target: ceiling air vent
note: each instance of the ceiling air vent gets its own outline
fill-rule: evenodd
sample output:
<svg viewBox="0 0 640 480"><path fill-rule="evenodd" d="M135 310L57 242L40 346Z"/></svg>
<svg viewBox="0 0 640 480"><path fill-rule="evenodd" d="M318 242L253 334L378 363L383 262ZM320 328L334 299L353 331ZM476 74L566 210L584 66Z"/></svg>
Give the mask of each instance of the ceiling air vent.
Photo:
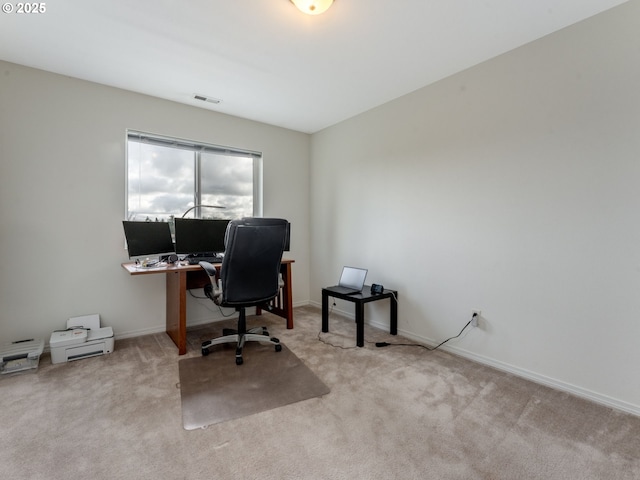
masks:
<svg viewBox="0 0 640 480"><path fill-rule="evenodd" d="M219 104L222 100L213 97L209 97L202 95L198 94L194 94L194 99L211 103L215 104Z"/></svg>

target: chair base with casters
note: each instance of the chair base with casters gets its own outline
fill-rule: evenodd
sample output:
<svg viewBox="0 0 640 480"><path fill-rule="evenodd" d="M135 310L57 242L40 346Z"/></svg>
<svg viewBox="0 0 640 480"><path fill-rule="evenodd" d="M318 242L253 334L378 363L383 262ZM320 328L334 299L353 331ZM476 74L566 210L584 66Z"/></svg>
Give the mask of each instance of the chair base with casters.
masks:
<svg viewBox="0 0 640 480"><path fill-rule="evenodd" d="M247 341L256 341L262 343L269 343L274 345L276 353L282 351L282 346L277 338L273 337L269 337L269 333L266 327L258 327L246 330L246 313L244 308L239 308L238 330L228 329L223 329L223 336L206 341L202 343L202 355L205 356L210 353L209 348L215 345L230 343L236 343L236 352L235 357L236 365L243 365L243 360L242 353L244 345Z"/></svg>

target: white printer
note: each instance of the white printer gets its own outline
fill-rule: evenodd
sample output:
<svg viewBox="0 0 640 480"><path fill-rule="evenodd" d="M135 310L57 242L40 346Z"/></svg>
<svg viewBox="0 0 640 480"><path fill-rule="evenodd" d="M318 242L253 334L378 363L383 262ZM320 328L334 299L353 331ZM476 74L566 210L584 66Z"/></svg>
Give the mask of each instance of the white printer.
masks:
<svg viewBox="0 0 640 480"><path fill-rule="evenodd" d="M83 316L70 318L67 322L67 330L56 331L51 334L50 341L51 360L53 364L62 363L69 361L110 353L114 350L114 336L112 327L100 327L100 318L98 314L94 314Z"/></svg>

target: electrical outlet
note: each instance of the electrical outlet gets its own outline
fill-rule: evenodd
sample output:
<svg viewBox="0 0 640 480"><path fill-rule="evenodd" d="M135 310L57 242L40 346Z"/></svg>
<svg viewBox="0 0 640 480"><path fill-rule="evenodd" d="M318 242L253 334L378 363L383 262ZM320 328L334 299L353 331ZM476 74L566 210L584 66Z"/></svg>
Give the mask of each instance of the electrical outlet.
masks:
<svg viewBox="0 0 640 480"><path fill-rule="evenodd" d="M472 310L472 314L471 325L473 327L478 327L479 323L479 320L481 316L481 310Z"/></svg>

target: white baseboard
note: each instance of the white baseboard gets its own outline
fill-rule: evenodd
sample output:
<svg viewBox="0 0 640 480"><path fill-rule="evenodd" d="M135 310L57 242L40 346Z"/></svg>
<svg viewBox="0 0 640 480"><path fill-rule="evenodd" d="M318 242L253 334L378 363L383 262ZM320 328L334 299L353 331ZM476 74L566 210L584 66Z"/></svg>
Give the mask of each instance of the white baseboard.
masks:
<svg viewBox="0 0 640 480"><path fill-rule="evenodd" d="M162 325L150 327L143 329L133 330L131 331L118 333L114 335L115 340L130 338L158 333L164 332L166 330L166 326L163 323Z"/></svg>
<svg viewBox="0 0 640 480"><path fill-rule="evenodd" d="M640 416L640 407L593 391L543 375L509 364L484 356L476 354L467 350L451 345L443 345L440 349L447 351L456 355L501 371L507 372L530 381L592 401L596 403L638 416ZM405 337L425 344L430 346L434 346L438 343L430 339L426 339L418 338L408 332L399 330L399 334ZM382 324L380 327L385 328Z"/></svg>
<svg viewBox="0 0 640 480"><path fill-rule="evenodd" d="M574 385L499 361L483 355L479 355L454 345L443 345L440 349L475 362L503 371L548 387L574 395L614 409L635 415L640 417L640 406L632 404ZM410 332L398 329L398 334L406 338L428 346L434 346L439 343L431 339L418 336ZM351 319L355 319L354 313L333 308L332 312ZM365 321L368 325L388 331L388 324ZM311 305L321 308L321 304L317 302L310 302Z"/></svg>
<svg viewBox="0 0 640 480"><path fill-rule="evenodd" d="M164 324L161 326L156 326L144 329L134 330L127 332L116 334L114 331L114 340L129 338L164 332L166 328ZM50 346L49 341L47 341L44 348L43 352L50 352Z"/></svg>
<svg viewBox="0 0 640 480"><path fill-rule="evenodd" d="M640 416L640 407L593 391L533 372L483 356L468 351L454 346L441 347L441 348L454 354L472 361L486 365L499 370L507 372L545 386L583 398L605 406L638 416Z"/></svg>

